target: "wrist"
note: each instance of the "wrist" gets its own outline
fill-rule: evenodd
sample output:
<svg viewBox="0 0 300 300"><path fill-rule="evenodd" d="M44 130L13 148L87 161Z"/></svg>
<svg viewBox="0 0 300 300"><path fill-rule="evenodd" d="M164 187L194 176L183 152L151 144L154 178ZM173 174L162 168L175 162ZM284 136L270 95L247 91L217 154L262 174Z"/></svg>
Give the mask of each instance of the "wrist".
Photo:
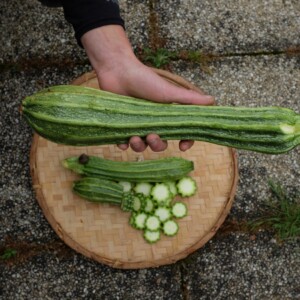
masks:
<svg viewBox="0 0 300 300"><path fill-rule="evenodd" d="M123 61L133 60L137 60L135 56L130 43L122 26L116 25L107 25L89 31L82 36L81 41L85 49L93 68L97 71L101 70L110 69L115 65L119 64Z"/></svg>

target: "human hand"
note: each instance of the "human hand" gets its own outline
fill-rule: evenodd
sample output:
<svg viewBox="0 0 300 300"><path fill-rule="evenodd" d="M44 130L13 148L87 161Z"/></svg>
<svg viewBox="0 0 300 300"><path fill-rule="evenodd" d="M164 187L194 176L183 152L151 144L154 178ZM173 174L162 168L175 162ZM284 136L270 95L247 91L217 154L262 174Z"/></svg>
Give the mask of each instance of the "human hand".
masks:
<svg viewBox="0 0 300 300"><path fill-rule="evenodd" d="M167 103L174 102L184 104L211 105L214 101L213 97L201 93L176 86L165 80L157 74L150 68L143 64L136 58L123 28L118 25L108 25L91 30L84 34L81 40L91 63L96 72L101 89L123 95L126 95L158 102ZM167 147L167 141L162 141L157 134L153 133L148 135L144 141L140 137L136 136L131 137L128 144L118 145L120 149L126 150L130 146L135 152L143 152L148 146L154 151L164 151ZM194 142L190 140L182 140L179 144L180 151L185 151L191 148Z"/></svg>

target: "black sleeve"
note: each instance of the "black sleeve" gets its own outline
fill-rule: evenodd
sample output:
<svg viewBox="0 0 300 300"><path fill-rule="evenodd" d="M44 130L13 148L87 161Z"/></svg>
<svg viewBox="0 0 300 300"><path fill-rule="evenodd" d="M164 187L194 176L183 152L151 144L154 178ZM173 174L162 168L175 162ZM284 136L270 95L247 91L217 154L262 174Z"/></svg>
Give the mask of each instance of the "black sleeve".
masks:
<svg viewBox="0 0 300 300"><path fill-rule="evenodd" d="M75 36L79 45L82 47L81 41L80 40L83 34L87 32L92 29L106 25L120 25L124 27L124 22L120 15L119 5L117 0L61 0L62 5L64 10L64 14L67 21L72 24L75 32Z"/></svg>

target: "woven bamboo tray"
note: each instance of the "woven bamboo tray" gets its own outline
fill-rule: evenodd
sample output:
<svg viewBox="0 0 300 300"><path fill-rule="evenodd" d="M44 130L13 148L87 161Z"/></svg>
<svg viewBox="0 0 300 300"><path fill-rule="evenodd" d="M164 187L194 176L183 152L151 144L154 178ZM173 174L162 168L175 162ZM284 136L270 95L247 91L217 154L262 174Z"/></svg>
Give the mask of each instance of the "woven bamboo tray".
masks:
<svg viewBox="0 0 300 300"><path fill-rule="evenodd" d="M178 151L178 141L170 141L167 151L157 153L147 150L142 153L137 153L130 150L122 151L114 145L85 147L77 147L61 145L51 142L35 134L33 140L30 158L31 173L36 196L45 216L52 227L61 239L73 249L92 259L115 268L132 269L154 267L173 263L184 258L201 247L212 238L225 219L232 205L237 185L238 178L237 161L235 151L229 148L202 142L196 142L190 150L184 152ZM100 156L108 159L127 161L134 161L142 159L154 159L171 156L183 157L194 161L195 170L190 174L196 179L198 186L198 191L196 195L184 200L187 204L189 212L188 216L179 221L180 230L177 236L173 237L162 236L161 240L153 245L146 243L141 232L132 228L128 223L129 213L123 212L117 207L106 204L94 204L80 198L72 193L71 188L72 183L78 176L62 167L61 162L66 157L83 154L83 153ZM155 70L159 75L175 84L191 89L198 89L181 78L168 72ZM71 84L81 85L99 88L95 73L86 73Z"/></svg>

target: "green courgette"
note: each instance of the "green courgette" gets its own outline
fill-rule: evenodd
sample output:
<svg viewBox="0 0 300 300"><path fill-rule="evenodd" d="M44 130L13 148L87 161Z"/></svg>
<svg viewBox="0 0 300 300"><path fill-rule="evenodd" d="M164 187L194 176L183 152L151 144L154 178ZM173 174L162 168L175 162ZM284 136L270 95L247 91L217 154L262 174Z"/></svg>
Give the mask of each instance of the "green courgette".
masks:
<svg viewBox="0 0 300 300"><path fill-rule="evenodd" d="M178 157L170 157L151 160L136 161L132 162L128 161L117 161L105 159L97 156L88 156L84 154L80 156L70 157L62 161L64 167L73 171L79 174L96 177L117 181L121 181L140 182L132 189L137 193L141 193L149 196L152 185L148 182L158 182L181 179L194 170L194 165L192 161Z"/></svg>
<svg viewBox="0 0 300 300"><path fill-rule="evenodd" d="M100 203L106 203L115 205L119 206L122 210L127 211L134 211L134 196L130 193L125 193L122 186L115 182L99 178L89 177L84 177L80 179L73 182L73 191L79 196L91 202Z"/></svg>
<svg viewBox="0 0 300 300"><path fill-rule="evenodd" d="M278 154L287 152L300 144L300 115L290 109L279 107L261 107L257 108L243 107L213 106L206 106L171 104L158 103L115 94L91 88L76 86L61 85L48 88L24 99L21 110L31 127L42 136L57 143L80 146L128 143L130 137L135 136L144 137L151 133L158 133L163 140L199 140L231 147L266 153Z"/></svg>

